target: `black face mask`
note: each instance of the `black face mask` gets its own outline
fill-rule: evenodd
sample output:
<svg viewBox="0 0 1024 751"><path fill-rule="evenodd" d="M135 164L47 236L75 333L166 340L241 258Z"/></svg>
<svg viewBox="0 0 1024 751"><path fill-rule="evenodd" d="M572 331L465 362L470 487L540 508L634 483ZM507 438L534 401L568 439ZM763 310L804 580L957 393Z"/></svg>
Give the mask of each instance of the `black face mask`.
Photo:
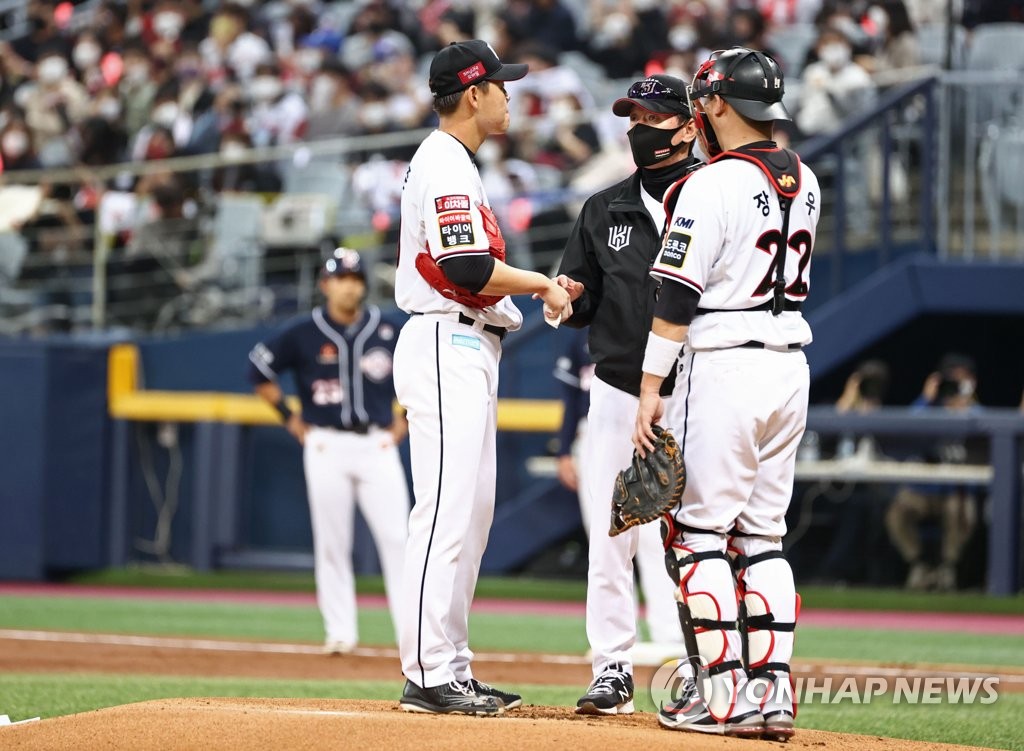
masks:
<svg viewBox="0 0 1024 751"><path fill-rule="evenodd" d="M639 167L651 167L663 161L683 149L686 145L685 141L678 144L672 145L672 138L678 133L679 129L661 129L637 123L628 132L628 138L635 164Z"/></svg>

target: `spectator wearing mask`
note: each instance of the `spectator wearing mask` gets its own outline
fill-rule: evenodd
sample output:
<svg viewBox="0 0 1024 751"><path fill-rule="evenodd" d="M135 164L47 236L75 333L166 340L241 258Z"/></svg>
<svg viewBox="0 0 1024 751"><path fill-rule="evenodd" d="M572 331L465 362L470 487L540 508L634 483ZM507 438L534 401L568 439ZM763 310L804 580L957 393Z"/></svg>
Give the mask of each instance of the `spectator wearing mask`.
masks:
<svg viewBox="0 0 1024 751"><path fill-rule="evenodd" d="M591 3L591 30L584 43L584 52L601 66L609 78L626 78L642 73L646 62L652 54L668 47L667 24L664 12L657 3L650 0L640 0L610 4L600 1Z"/></svg>
<svg viewBox="0 0 1024 751"><path fill-rule="evenodd" d="M100 89L105 87L107 83L101 69L101 63L104 52L98 36L94 31L86 30L79 35L72 50L71 58L78 77L90 94L94 94Z"/></svg>
<svg viewBox="0 0 1024 751"><path fill-rule="evenodd" d="M84 87L73 78L68 61L60 47L50 47L40 52L35 72L37 86L25 97L25 120L32 132L35 149L43 166L58 166L70 163L70 152L66 137L71 128L85 117L88 111L89 97Z"/></svg>
<svg viewBox="0 0 1024 751"><path fill-rule="evenodd" d="M885 523L890 539L908 566L907 589L918 589L955 590L957 582L957 566L964 548L977 524L977 502L969 487L936 484L905 486L898 491L886 514ZM950 352L943 357L937 370L927 377L920 396L912 406L922 409L941 409L961 415L977 408L976 391L977 377L974 362L969 356ZM926 452L924 459L930 463L961 464L968 462L968 444L962 439L943 440ZM930 562L919 526L925 520L938 520L941 532L937 565Z"/></svg>
<svg viewBox="0 0 1024 751"><path fill-rule="evenodd" d="M887 0L871 7L868 11L868 19L876 31L876 37L880 42L877 54L877 70L881 71L912 67L920 63L920 50L913 23L903 0Z"/></svg>
<svg viewBox="0 0 1024 751"><path fill-rule="evenodd" d="M204 66L209 72L214 83L222 81L228 74L228 68L241 80L246 82L253 77L259 64L272 55L271 47L266 40L249 30L250 17L248 9L236 3L226 3L210 21L209 34L198 46L204 61Z"/></svg>
<svg viewBox="0 0 1024 751"><path fill-rule="evenodd" d="M838 129L846 118L865 109L875 97L876 88L866 70L853 60L853 47L846 35L833 28L825 28L821 33L816 45L817 61L808 65L803 72L800 107L796 117L796 125L807 135L832 132Z"/></svg>
<svg viewBox="0 0 1024 751"><path fill-rule="evenodd" d="M256 146L260 147L294 143L304 135L308 117L308 107L303 97L295 91L286 90L278 64L271 62L265 62L257 66L255 73L247 88L252 101L248 129Z"/></svg>
<svg viewBox="0 0 1024 751"><path fill-rule="evenodd" d="M176 82L172 81L159 90L154 99L148 122L137 134L131 148L132 158L137 161L167 158L189 143L193 125L190 113L183 111L178 102L179 88ZM170 143L166 145L163 137L167 133L170 137Z"/></svg>
<svg viewBox="0 0 1024 751"><path fill-rule="evenodd" d="M355 134L358 130L358 119L362 103L353 91L349 72L339 62L332 60L325 63L323 67L312 79L308 97L310 112L306 136L307 140L316 140Z"/></svg>
<svg viewBox="0 0 1024 751"><path fill-rule="evenodd" d="M123 105L123 123L129 136L135 136L149 120L158 85L152 77L152 66L146 49L141 42L134 41L126 45L122 53L123 61L123 73L117 88Z"/></svg>
<svg viewBox="0 0 1024 751"><path fill-rule="evenodd" d="M252 141L245 131L229 131L223 135L218 153L224 163L214 171L212 186L215 192L275 192L281 189L281 181L269 166L250 163L240 163L240 159L245 156L252 147Z"/></svg>
<svg viewBox="0 0 1024 751"><path fill-rule="evenodd" d="M31 134L25 122L19 119L14 119L7 122L0 133L0 151L4 171L39 169L42 165L36 155L33 146Z"/></svg>
<svg viewBox="0 0 1024 751"><path fill-rule="evenodd" d="M341 61L350 71L358 71L374 62L383 51L403 51L408 54L414 54L415 50L411 41L402 31L398 30L399 22L393 10L382 0L372 0L362 8L353 20L349 35L345 40L341 49Z"/></svg>

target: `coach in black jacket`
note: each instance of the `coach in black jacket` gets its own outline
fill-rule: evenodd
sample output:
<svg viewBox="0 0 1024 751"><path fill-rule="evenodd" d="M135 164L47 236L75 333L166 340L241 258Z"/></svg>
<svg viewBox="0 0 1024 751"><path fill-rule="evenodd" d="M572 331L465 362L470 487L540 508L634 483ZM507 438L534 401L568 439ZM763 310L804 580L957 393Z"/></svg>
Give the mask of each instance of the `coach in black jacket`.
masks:
<svg viewBox="0 0 1024 751"><path fill-rule="evenodd" d="M580 445L579 489L584 518L591 520L587 607L587 633L593 656L593 681L579 702L577 712L589 714L627 714L633 711L633 682L630 650L636 641L637 623L633 585L632 558L637 555L649 629L661 657L682 657L685 653L673 592L673 583L665 573L658 524L643 525L611 539L607 533L612 489L616 473L629 464L633 448L630 438L637 408L645 346L653 315L657 285L648 272L660 246L666 211L661 203L666 190L701 165L690 153L697 132L686 99L684 81L668 75L656 75L636 83L612 106L615 115L630 118L628 136L637 171L624 181L587 199L564 251L558 279L572 293L573 282L583 283L583 290L565 324L578 329L590 325L589 348L597 369L591 387L587 426ZM665 379L663 397L671 393L673 380Z"/></svg>

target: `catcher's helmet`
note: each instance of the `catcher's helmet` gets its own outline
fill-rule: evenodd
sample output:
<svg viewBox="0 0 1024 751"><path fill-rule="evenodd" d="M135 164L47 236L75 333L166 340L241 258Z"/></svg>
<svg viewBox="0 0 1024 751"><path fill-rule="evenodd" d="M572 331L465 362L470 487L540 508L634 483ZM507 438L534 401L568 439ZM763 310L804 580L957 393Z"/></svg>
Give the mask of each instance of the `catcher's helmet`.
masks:
<svg viewBox="0 0 1024 751"><path fill-rule="evenodd" d="M323 277L353 275L357 276L365 281L365 276L359 252L346 247L337 247L325 261L322 270Z"/></svg>
<svg viewBox="0 0 1024 751"><path fill-rule="evenodd" d="M698 70L689 91L690 102L714 94L720 95L741 115L755 121L792 120L791 116L782 101L784 90L783 74L777 62L766 53L742 47L735 47L715 52Z"/></svg>

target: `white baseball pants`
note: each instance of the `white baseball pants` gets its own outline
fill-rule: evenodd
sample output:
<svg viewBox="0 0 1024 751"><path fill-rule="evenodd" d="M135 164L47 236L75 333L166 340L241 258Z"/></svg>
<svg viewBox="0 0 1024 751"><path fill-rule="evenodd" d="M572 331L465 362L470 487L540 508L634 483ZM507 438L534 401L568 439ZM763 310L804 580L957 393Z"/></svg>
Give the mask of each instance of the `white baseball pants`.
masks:
<svg viewBox="0 0 1024 751"><path fill-rule="evenodd" d="M674 398L683 402L673 408L683 412L682 424L675 434L683 450L687 471L687 481L682 501L673 517L684 525L725 534L735 525L742 533L780 539L786 532L785 516L793 491L796 451L805 429L809 391L809 369L803 351L787 352L740 348L722 350L686 352L681 360Z"/></svg>
<svg viewBox="0 0 1024 751"><path fill-rule="evenodd" d="M358 642L355 589L352 561L354 510L357 503L372 533L383 573L391 618L397 629L401 579L410 502L401 460L389 431L377 428L364 435L311 426L306 436L303 455L313 534L315 577L318 605L323 618L327 640L344 642L354 645Z"/></svg>
<svg viewBox="0 0 1024 751"><path fill-rule="evenodd" d="M448 314L413 315L403 328L395 352L395 381L398 400L408 412L415 505L410 517L406 554L399 641L403 674L416 685L427 688L472 678L468 630L468 617L494 511L496 472L496 418L498 375L501 345L496 336L457 322Z"/></svg>
<svg viewBox="0 0 1024 751"><path fill-rule="evenodd" d="M647 621L653 642L679 643L682 657L682 633L674 597L675 586L666 571L659 522L635 527L613 538L608 536L613 488L616 475L630 463L633 451L631 439L638 406L637 398L596 378L592 381L586 431L582 439L579 470L581 502L589 532L589 560L586 617L586 629L593 656L592 668L596 678L610 663L620 663L632 670L629 650L637 640L637 608L634 587L633 560L635 555L647 610ZM671 427L670 399L666 399L664 426Z"/></svg>

